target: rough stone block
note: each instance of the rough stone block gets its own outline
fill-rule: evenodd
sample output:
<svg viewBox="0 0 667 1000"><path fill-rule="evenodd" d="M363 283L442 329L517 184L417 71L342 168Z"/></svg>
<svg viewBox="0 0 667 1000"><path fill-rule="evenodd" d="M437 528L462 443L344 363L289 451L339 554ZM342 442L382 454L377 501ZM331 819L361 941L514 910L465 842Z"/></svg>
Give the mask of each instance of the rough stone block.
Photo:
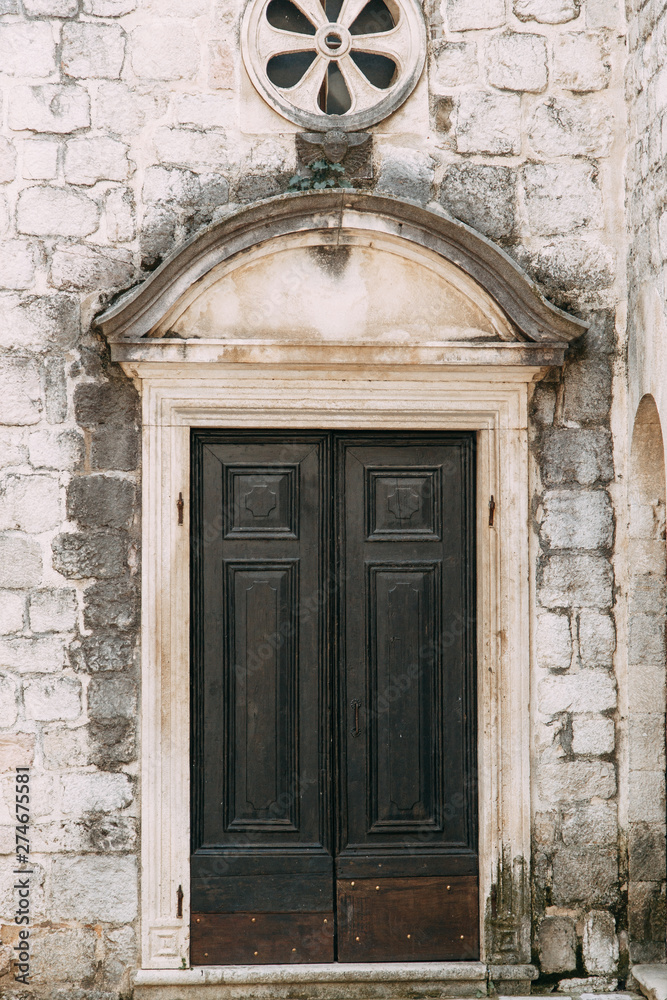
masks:
<svg viewBox="0 0 667 1000"><path fill-rule="evenodd" d="M608 482L612 479L614 474L610 434L608 430L600 428L580 429L546 428L542 436L542 475L545 485L550 486L576 481L582 485L591 485L597 481Z"/></svg>
<svg viewBox="0 0 667 1000"><path fill-rule="evenodd" d="M72 478L67 491L67 513L69 518L83 525L116 528L126 527L132 520L136 495L134 484L128 480L110 476L97 475Z"/></svg>
<svg viewBox="0 0 667 1000"><path fill-rule="evenodd" d="M562 809L561 834L563 842L566 846L576 846L583 847L595 844L608 844L616 839L618 826L616 804L612 802L596 802L592 803L582 803Z"/></svg>
<svg viewBox="0 0 667 1000"><path fill-rule="evenodd" d="M79 328L79 306L77 301L69 296L61 295L39 296L22 296L12 295L0 295L0 345L5 347L24 348L28 350L49 349L56 347L72 347L78 338Z"/></svg>
<svg viewBox="0 0 667 1000"><path fill-rule="evenodd" d="M576 92L585 92L601 90L608 86L611 74L611 67L604 41L600 35L581 32L558 35L554 42L554 72L555 82L566 89Z"/></svg>
<svg viewBox="0 0 667 1000"><path fill-rule="evenodd" d="M536 625L536 660L539 667L546 669L564 671L570 668L572 657L572 643L569 616L542 612L537 616Z"/></svg>
<svg viewBox="0 0 667 1000"><path fill-rule="evenodd" d="M591 550L611 547L613 539L613 512L608 493L602 490L582 492L564 491L546 491L542 503L544 513L541 525L541 535L546 544L553 549L580 549Z"/></svg>
<svg viewBox="0 0 667 1000"><path fill-rule="evenodd" d="M77 423L83 427L92 429L99 425L115 424L124 426L137 420L139 413L137 391L129 380L117 380L96 384L85 383L77 386L74 395L75 416Z"/></svg>
<svg viewBox="0 0 667 1000"><path fill-rule="evenodd" d="M664 712L631 716L628 720L628 732L629 766L631 770L659 771L665 764L665 716Z"/></svg>
<svg viewBox="0 0 667 1000"><path fill-rule="evenodd" d="M628 841L629 877L631 881L660 881L664 879L666 859L665 842L665 822L652 824L644 822L629 823Z"/></svg>
<svg viewBox="0 0 667 1000"><path fill-rule="evenodd" d="M132 636L114 629L98 631L77 641L70 647L70 658L75 669L85 672L113 671L129 669L134 665L135 649L135 643Z"/></svg>
<svg viewBox="0 0 667 1000"><path fill-rule="evenodd" d="M99 721L119 718L135 718L137 713L137 691L135 682L129 677L110 674L104 674L91 679L88 691L89 716Z"/></svg>
<svg viewBox="0 0 667 1000"><path fill-rule="evenodd" d="M13 144L6 138L0 136L0 183L10 183L15 179L16 173L16 153Z"/></svg>
<svg viewBox="0 0 667 1000"><path fill-rule="evenodd" d="M600 225L602 218L602 199L595 168L588 163L572 161L555 164L526 164L521 171L524 201L528 224L533 234L546 236L565 233L577 228L591 224Z"/></svg>
<svg viewBox="0 0 667 1000"><path fill-rule="evenodd" d="M91 138L79 138L71 140L66 144L64 166L65 178L70 184L91 185L101 180L110 180L121 181L128 177L129 169L127 154L128 147L123 143L109 137L102 136Z"/></svg>
<svg viewBox="0 0 667 1000"><path fill-rule="evenodd" d="M492 94L480 91L470 91L460 95L457 104L455 134L456 148L459 153L519 154L521 147L521 97L517 94Z"/></svg>
<svg viewBox="0 0 667 1000"><path fill-rule="evenodd" d="M664 617L660 615L634 613L630 619L628 655L630 664L657 663L664 662L665 656L665 632Z"/></svg>
<svg viewBox="0 0 667 1000"><path fill-rule="evenodd" d="M118 78L122 69L125 55L125 33L118 24L99 24L87 22L74 22L63 25L61 65L66 75L76 78Z"/></svg>
<svg viewBox="0 0 667 1000"><path fill-rule="evenodd" d="M49 429L35 431L30 436L29 443L30 463L37 468L46 468L71 471L76 471L82 466L84 457L84 442L82 437L77 431L53 431Z"/></svg>
<svg viewBox="0 0 667 1000"><path fill-rule="evenodd" d="M66 577L72 579L98 578L103 579L122 576L127 568L127 538L124 534L110 531L99 531L94 533L80 534L69 533L56 536L52 543L54 569Z"/></svg>
<svg viewBox="0 0 667 1000"><path fill-rule="evenodd" d="M541 921L538 931L538 948L541 973L567 972L576 969L576 934L573 920L563 916L547 916Z"/></svg>
<svg viewBox="0 0 667 1000"><path fill-rule="evenodd" d="M44 761L46 767L55 770L67 769L84 766L90 764L90 751L87 727L68 728L59 723L43 727L43 739Z"/></svg>
<svg viewBox="0 0 667 1000"><path fill-rule="evenodd" d="M29 425L39 422L42 405L42 396L40 372L35 359L11 357L0 354L0 397L4 401L0 413L0 421L16 425Z"/></svg>
<svg viewBox="0 0 667 1000"><path fill-rule="evenodd" d="M377 191L425 204L430 201L434 175L433 162L431 158L413 150L405 149L393 149L385 155L380 168L377 184Z"/></svg>
<svg viewBox="0 0 667 1000"><path fill-rule="evenodd" d="M95 584L86 589L84 595L85 604L84 617L85 626L92 629L102 627L116 626L122 629L134 628L138 621L138 602L136 589L130 581L122 580L106 581Z"/></svg>
<svg viewBox="0 0 667 1000"><path fill-rule="evenodd" d="M600 716L594 716L574 715L572 721L572 751L576 754L600 756L613 752L615 744L615 730L613 720Z"/></svg>
<svg viewBox="0 0 667 1000"><path fill-rule="evenodd" d="M237 106L234 96L225 94L179 94L174 97L173 104L173 113L174 121L179 124L196 126L203 129L214 128L225 128L234 127L237 113Z"/></svg>
<svg viewBox="0 0 667 1000"><path fill-rule="evenodd" d="M27 76L26 70L31 77L47 77L56 71L55 48L54 36L50 25L45 22L0 23L0 64L3 74L15 76Z"/></svg>
<svg viewBox="0 0 667 1000"><path fill-rule="evenodd" d="M614 621L611 616L588 609L582 609L579 615L579 650L582 666L587 667L611 667L613 654L616 647L616 638Z"/></svg>
<svg viewBox="0 0 667 1000"><path fill-rule="evenodd" d="M633 665L629 671L630 682L628 686L628 702L630 714L658 712L664 710L665 700L665 675L664 664L651 664Z"/></svg>
<svg viewBox="0 0 667 1000"><path fill-rule="evenodd" d="M49 637L40 638L8 637L0 640L0 664L17 672L48 673L53 673L62 669L64 662L64 650L61 638Z"/></svg>
<svg viewBox="0 0 667 1000"><path fill-rule="evenodd" d="M66 376L62 357L55 356L47 359L44 368L45 404L47 421L52 424L61 423L67 418L68 406ZM72 330L71 342L62 344L63 348L75 346L77 338Z"/></svg>
<svg viewBox="0 0 667 1000"><path fill-rule="evenodd" d="M551 803L558 801L569 803L593 798L608 799L616 794L616 778L614 765L605 761L593 761L577 760L575 761L563 761L553 764L542 764L538 774L538 787L544 800ZM581 899L588 899L585 894Z"/></svg>
<svg viewBox="0 0 667 1000"><path fill-rule="evenodd" d="M153 19L133 29L131 39L132 65L137 78L168 81L194 78L199 68L200 58L199 42L192 26L187 23L165 19Z"/></svg>
<svg viewBox="0 0 667 1000"><path fill-rule="evenodd" d="M137 6L136 0L83 0L83 10L88 14L99 17L120 17L132 12Z"/></svg>
<svg viewBox="0 0 667 1000"><path fill-rule="evenodd" d="M601 712L616 708L616 683L613 676L596 670L581 670L573 674L547 675L539 681L537 705L540 712L546 715L552 715L563 712L583 713L588 712Z"/></svg>
<svg viewBox="0 0 667 1000"><path fill-rule="evenodd" d="M124 249L77 244L63 244L58 246L53 253L50 278L53 285L61 290L74 291L110 290L128 287L135 272L131 252Z"/></svg>
<svg viewBox="0 0 667 1000"><path fill-rule="evenodd" d="M17 212L17 227L19 232L31 235L46 235L80 237L88 236L97 229L99 220L99 211L95 202L80 192L51 186L41 186L24 189L19 196Z"/></svg>
<svg viewBox="0 0 667 1000"><path fill-rule="evenodd" d="M617 27L619 22L619 5L618 0L587 0L585 7L586 23L588 28L595 29Z"/></svg>
<svg viewBox="0 0 667 1000"><path fill-rule="evenodd" d="M631 953L634 963L658 964L664 958L665 940L664 928L666 924L664 878L660 881L636 882L630 884L628 895L628 926L631 943Z"/></svg>
<svg viewBox="0 0 667 1000"><path fill-rule="evenodd" d="M92 928L58 927L51 930L47 928L37 928L32 932L34 938L31 942L40 956L39 964L35 962L35 972L31 974L31 981L38 985L45 984L52 988L58 983L77 983L92 979L97 967L96 952L97 935ZM58 919L54 912L54 919Z"/></svg>
<svg viewBox="0 0 667 1000"><path fill-rule="evenodd" d="M66 815L84 816L88 813L112 813L125 808L134 800L131 780L126 774L116 773L94 772L83 774L65 774L62 779L63 794L62 799L62 811Z"/></svg>
<svg viewBox="0 0 667 1000"><path fill-rule="evenodd" d="M521 246L508 248L533 279L541 285L543 293L555 303L567 308L579 308L583 292L593 292L600 296L614 283L616 270L616 255L614 249L601 243L597 234L581 230L563 237L553 237L530 250Z"/></svg>
<svg viewBox="0 0 667 1000"><path fill-rule="evenodd" d="M141 229L141 241L142 267L152 270L170 253L177 241L177 234L179 230L179 220L175 211L162 204L149 205L144 213Z"/></svg>
<svg viewBox="0 0 667 1000"><path fill-rule="evenodd" d="M544 558L538 568L538 601L544 607L553 608L560 607L587 606L601 609L611 607L613 600L613 573L609 562L602 554L555 554Z"/></svg>
<svg viewBox="0 0 667 1000"><path fill-rule="evenodd" d="M546 41L543 36L528 33L506 32L491 37L487 46L486 57L487 77L492 86L505 90L539 92L547 87L547 56Z"/></svg>
<svg viewBox="0 0 667 1000"><path fill-rule="evenodd" d="M50 883L50 908L59 920L70 919L81 920L95 924L100 922L121 923L131 922L136 918L138 904L136 859L132 857L94 855L78 857L58 857L54 859Z"/></svg>
<svg viewBox="0 0 667 1000"><path fill-rule="evenodd" d="M138 435L134 428L106 425L94 431L91 437L91 467L95 470L107 470L132 471L137 468L139 460L139 444Z"/></svg>
<svg viewBox="0 0 667 1000"><path fill-rule="evenodd" d="M30 242L22 240L11 240L0 243L0 287L14 290L27 289L32 285L35 273L35 262L36 256L35 249Z"/></svg>
<svg viewBox="0 0 667 1000"><path fill-rule="evenodd" d="M107 238L112 242L128 242L135 238L135 205L133 196L130 191L118 188L109 192L105 201L104 220L106 226Z"/></svg>
<svg viewBox="0 0 667 1000"><path fill-rule="evenodd" d="M57 477L43 474L7 474L0 482L0 530L17 530L35 534L53 529L63 520L64 509L60 494L61 490Z"/></svg>
<svg viewBox="0 0 667 1000"><path fill-rule="evenodd" d="M6 427L0 426L0 468L5 467L24 464L28 458L26 443L26 435L23 427Z"/></svg>
<svg viewBox="0 0 667 1000"><path fill-rule="evenodd" d="M568 365L565 374L563 409L565 420L574 422L601 421L606 419L611 406L611 386L612 376L610 359L606 356L599 356L594 358L577 360Z"/></svg>
<svg viewBox="0 0 667 1000"><path fill-rule="evenodd" d="M120 718L110 722L106 720L92 720L89 726L89 730L92 748L91 757L91 762L101 769L111 769L121 764L132 762L136 759L136 729L134 720Z"/></svg>
<svg viewBox="0 0 667 1000"><path fill-rule="evenodd" d="M76 627L78 614L76 591L67 589L46 589L34 592L30 599L30 626L32 631L38 633L67 631Z"/></svg>
<svg viewBox="0 0 667 1000"><path fill-rule="evenodd" d="M209 43L208 54L209 75L208 80L209 86L214 89L235 90L236 84L235 69L237 62L234 46L228 40L216 40Z"/></svg>
<svg viewBox="0 0 667 1000"><path fill-rule="evenodd" d="M603 911L592 911L587 914L584 926L583 941L583 955L585 970L590 974L612 974L617 971L619 955L619 946L615 926L615 920L613 914Z"/></svg>
<svg viewBox="0 0 667 1000"><path fill-rule="evenodd" d="M135 83L131 86L123 82L103 80L97 86L95 95L93 119L95 126L126 141L148 124L165 116L168 103L168 94L161 89L157 93L150 84Z"/></svg>
<svg viewBox="0 0 667 1000"><path fill-rule="evenodd" d="M0 673L0 728L8 728L14 725L18 715L18 692L16 680L9 674L4 674Z"/></svg>
<svg viewBox="0 0 667 1000"><path fill-rule="evenodd" d="M592 848L562 848L557 850L553 862L553 901L555 905L570 905L576 902L597 906L608 906L616 902L618 894L618 864L616 847L598 847ZM574 766L584 766L582 763Z"/></svg>
<svg viewBox="0 0 667 1000"><path fill-rule="evenodd" d="M32 766L34 758L35 735L31 733L18 733L0 737L0 773L5 773L9 771L13 771L18 767Z"/></svg>
<svg viewBox="0 0 667 1000"><path fill-rule="evenodd" d="M81 682L77 679L61 676L31 678L24 684L24 702L27 719L40 721L71 720L78 718L81 713Z"/></svg>
<svg viewBox="0 0 667 1000"><path fill-rule="evenodd" d="M440 203L456 218L494 240L506 240L511 238L514 228L516 173L508 167L469 163L449 165L445 173L440 191Z"/></svg>
<svg viewBox="0 0 667 1000"><path fill-rule="evenodd" d="M227 162L228 157L226 136L221 132L194 130L196 129L160 127L156 131L153 138L156 161L166 163L181 164L187 167L194 165L207 165L218 168Z"/></svg>
<svg viewBox="0 0 667 1000"><path fill-rule="evenodd" d="M23 631L25 622L26 600L24 594L6 590L0 592L0 634L8 634Z"/></svg>
<svg viewBox="0 0 667 1000"><path fill-rule="evenodd" d="M38 86L17 86L10 91L8 103L9 111L8 119L10 128L17 131L25 130L54 133L68 133L90 126L90 99L87 91L82 87L72 84L49 84Z"/></svg>
<svg viewBox="0 0 667 1000"><path fill-rule="evenodd" d="M461 31L486 28L498 28L506 22L506 12L503 0L447 0L445 14L448 25L451 31Z"/></svg>
<svg viewBox="0 0 667 1000"><path fill-rule="evenodd" d="M0 536L0 587L11 589L24 589L38 586L41 581L42 573L42 560L41 549L35 540L15 532L2 532Z"/></svg>
<svg viewBox="0 0 667 1000"><path fill-rule="evenodd" d="M652 771L642 771L630 770L628 785L628 819L633 822L665 823L665 774L664 766L660 770Z"/></svg>
<svg viewBox="0 0 667 1000"><path fill-rule="evenodd" d="M189 170L174 167L152 166L145 170L142 197L145 203L150 204L163 202L180 204L189 207L194 207L201 193L201 187L198 175Z"/></svg>
<svg viewBox="0 0 667 1000"><path fill-rule="evenodd" d="M514 0L513 7L515 16L522 21L534 20L541 23L554 24L565 23L578 17L580 8L580 0Z"/></svg>
<svg viewBox="0 0 667 1000"><path fill-rule="evenodd" d="M605 99L591 96L578 98L552 97L537 105L528 123L527 133L534 152L542 156L605 156L609 154L613 137L613 116Z"/></svg>
<svg viewBox="0 0 667 1000"><path fill-rule="evenodd" d="M460 41L456 42L441 42L434 46L432 53L430 80L430 89L434 93L457 86L465 85L476 80L479 74L477 56L477 45L473 42Z"/></svg>

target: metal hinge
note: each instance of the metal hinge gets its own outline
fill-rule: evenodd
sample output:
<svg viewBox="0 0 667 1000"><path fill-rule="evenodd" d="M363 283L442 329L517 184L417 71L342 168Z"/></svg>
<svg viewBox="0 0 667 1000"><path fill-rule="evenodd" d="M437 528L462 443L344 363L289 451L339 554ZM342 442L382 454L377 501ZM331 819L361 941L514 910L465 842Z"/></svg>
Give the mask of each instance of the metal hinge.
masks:
<svg viewBox="0 0 667 1000"><path fill-rule="evenodd" d="M182 919L183 913L183 899L184 895L181 884L179 885L177 891L177 917Z"/></svg>
<svg viewBox="0 0 667 1000"><path fill-rule="evenodd" d="M488 506L489 510L489 517L488 522L489 526L494 526L494 517L496 505L495 500L493 494L490 498Z"/></svg>
<svg viewBox="0 0 667 1000"><path fill-rule="evenodd" d="M177 502L178 524L181 525L183 524L184 502L182 495L179 491L179 494Z"/></svg>

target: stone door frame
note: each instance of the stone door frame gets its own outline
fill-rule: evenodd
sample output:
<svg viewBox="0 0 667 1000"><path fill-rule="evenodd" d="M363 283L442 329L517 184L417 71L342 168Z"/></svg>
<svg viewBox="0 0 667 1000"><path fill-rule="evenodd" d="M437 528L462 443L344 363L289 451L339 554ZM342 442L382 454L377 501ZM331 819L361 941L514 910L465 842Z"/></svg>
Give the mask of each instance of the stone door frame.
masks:
<svg viewBox="0 0 667 1000"><path fill-rule="evenodd" d="M533 371L519 370L513 382L480 379L479 373L404 371L392 376L357 367L351 372L293 371L272 367L271 373L194 366L178 373L142 370L143 438L142 736L141 859L142 969L178 969L189 962L189 688L189 577L190 427L433 430L473 430L477 432L478 713L481 960L502 961L503 950L512 961L529 961L528 871L530 852L529 722L529 615L527 398ZM502 902L499 928L491 928L490 900L509 879L512 898ZM176 917L178 887L184 892L182 918ZM494 525L489 526L489 497L495 500ZM179 524L177 500L183 497L183 524Z"/></svg>

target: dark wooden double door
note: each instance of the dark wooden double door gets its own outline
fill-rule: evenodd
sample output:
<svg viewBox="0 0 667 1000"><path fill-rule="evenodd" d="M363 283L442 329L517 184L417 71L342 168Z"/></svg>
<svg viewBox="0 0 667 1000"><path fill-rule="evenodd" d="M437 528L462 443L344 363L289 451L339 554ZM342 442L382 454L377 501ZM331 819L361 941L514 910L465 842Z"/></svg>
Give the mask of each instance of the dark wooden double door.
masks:
<svg viewBox="0 0 667 1000"><path fill-rule="evenodd" d="M478 882L475 737L474 436L466 433L430 434L307 432L288 433L196 431L192 440L192 560L193 586L191 950L193 964L239 964L477 959L478 955Z"/></svg>

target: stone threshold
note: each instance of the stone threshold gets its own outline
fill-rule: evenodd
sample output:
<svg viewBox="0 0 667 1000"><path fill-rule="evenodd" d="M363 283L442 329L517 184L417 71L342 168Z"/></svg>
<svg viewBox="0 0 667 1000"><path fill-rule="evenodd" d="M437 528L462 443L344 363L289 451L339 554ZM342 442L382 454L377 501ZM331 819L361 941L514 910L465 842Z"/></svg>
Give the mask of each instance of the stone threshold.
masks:
<svg viewBox="0 0 667 1000"><path fill-rule="evenodd" d="M183 970L138 970L134 978L134 1000L188 1000L205 995L207 1000L312 1000L410 1000L414 998L462 998L486 995L487 966L481 962L417 962L413 963L377 963L199 967Z"/></svg>
<svg viewBox="0 0 667 1000"><path fill-rule="evenodd" d="M651 1000L667 1000L667 965L658 964L652 965L635 965L631 967L632 976L639 986L643 994Z"/></svg>

